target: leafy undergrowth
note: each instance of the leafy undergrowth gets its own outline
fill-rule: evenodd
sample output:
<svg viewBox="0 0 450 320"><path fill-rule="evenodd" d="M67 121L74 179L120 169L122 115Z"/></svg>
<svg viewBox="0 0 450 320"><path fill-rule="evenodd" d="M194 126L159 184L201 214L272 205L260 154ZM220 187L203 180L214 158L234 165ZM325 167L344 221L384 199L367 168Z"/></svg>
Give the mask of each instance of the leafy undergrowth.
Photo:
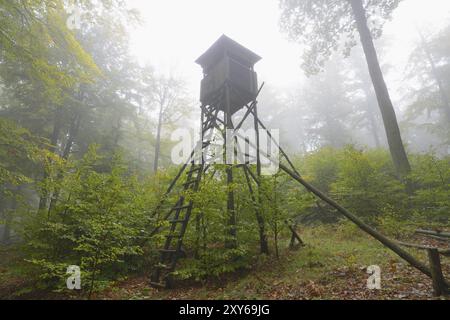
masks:
<svg viewBox="0 0 450 320"><path fill-rule="evenodd" d="M306 246L293 251L287 249L287 240L281 243L280 258L262 256L249 269L206 280L202 282L180 281L173 290L159 290L150 287L148 283L149 275L133 276L115 283L105 290L93 295L93 299L269 299L307 300L312 299L435 299L432 294L431 280L409 265L379 243L356 229L346 226L343 230L342 226L326 226L304 229L301 233ZM79 292L53 293L38 290L13 292L24 285L24 281L16 277L12 277L5 267L5 259L0 265L0 297L12 299L73 299L84 298ZM381 290L367 290L367 267L371 265L378 265L381 269ZM410 242L443 246L439 242L415 236ZM450 264L448 258L442 257L442 266L446 277L450 279ZM424 251L408 249L423 262L427 261ZM14 256L8 258L14 261Z"/></svg>
<svg viewBox="0 0 450 320"><path fill-rule="evenodd" d="M225 276L221 278L208 280L201 283L179 283L174 290L158 290L148 286L148 277L139 277L128 279L119 283L94 298L101 299L251 299L408 299L434 299L432 293L431 280L399 258L376 241L360 232L342 232L333 227L323 227L305 230L302 235L307 245L295 251L283 250L279 260L273 257L262 259L250 270ZM367 269L368 265L378 265L381 269L381 290L367 290ZM442 258L444 274L450 275L450 266L448 258ZM423 261L427 260L423 252L413 250L415 255ZM415 238L416 244L422 240Z"/></svg>

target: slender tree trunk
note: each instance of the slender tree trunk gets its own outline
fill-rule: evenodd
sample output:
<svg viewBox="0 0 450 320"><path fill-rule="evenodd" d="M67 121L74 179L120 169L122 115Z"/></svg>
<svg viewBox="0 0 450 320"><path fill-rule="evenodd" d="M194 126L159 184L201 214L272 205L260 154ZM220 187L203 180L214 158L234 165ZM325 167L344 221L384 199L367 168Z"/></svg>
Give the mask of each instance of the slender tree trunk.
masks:
<svg viewBox="0 0 450 320"><path fill-rule="evenodd" d="M443 103L442 108L448 122L449 121L450 123L450 104L449 99L446 93L442 82L438 72L431 53L424 37L420 30L420 29L417 28L417 30L421 39L423 49L424 49L426 55L431 67L432 74L438 86L441 97L442 103Z"/></svg>
<svg viewBox="0 0 450 320"><path fill-rule="evenodd" d="M161 142L162 118L163 120L163 103L161 103L160 108L158 122L156 138L155 145L155 152L154 161L153 172L156 173L158 169L159 163L160 150Z"/></svg>
<svg viewBox="0 0 450 320"><path fill-rule="evenodd" d="M262 199L261 194L262 190L257 182L258 192L258 198L255 197L254 191L247 171L249 170L248 167L244 167L244 172L247 184L254 207L255 213L259 228L260 246L260 252L263 254L269 254L269 249L267 236L265 230L265 223L264 218L261 213L261 209ZM261 182L261 179L257 180Z"/></svg>
<svg viewBox="0 0 450 320"><path fill-rule="evenodd" d="M13 216L15 212L17 209L17 195L21 190L22 188L23 187L19 186L15 188L12 193L13 193L10 207L6 206L2 209L4 209L4 219L5 217L4 231L0 242L4 244L9 244L11 239L11 226L13 222Z"/></svg>
<svg viewBox="0 0 450 320"><path fill-rule="evenodd" d="M73 146L73 144L78 133L81 121L81 117L80 114L77 114L71 124L69 131L69 136L63 151L62 158L67 161ZM51 198L51 199L48 211L48 216L56 205L59 197L60 189L59 187L56 187ZM60 170L57 177L57 183L60 183L62 181L64 173Z"/></svg>
<svg viewBox="0 0 450 320"><path fill-rule="evenodd" d="M1 243L5 244L9 244L10 242L11 232L12 214L10 211L14 209L12 207L11 210L6 210L4 213L5 217L5 221L3 233L1 241Z"/></svg>
<svg viewBox="0 0 450 320"><path fill-rule="evenodd" d="M117 120L117 125L115 129L114 130L114 138L112 148L113 151L118 148L120 139L121 138L122 120L122 116L119 116Z"/></svg>
<svg viewBox="0 0 450 320"><path fill-rule="evenodd" d="M273 184L274 201L273 206L274 204L274 226L273 224L274 232L274 244L275 248L276 258L279 259L279 253L278 236L279 234L278 227L279 211L278 206L277 187L277 176L274 176L274 186Z"/></svg>
<svg viewBox="0 0 450 320"><path fill-rule="evenodd" d="M134 123L136 131L136 135L138 140L138 153L137 157L138 159L138 163L137 168L139 169L141 161L142 161L142 150L143 148L141 147L143 138L142 133L142 129L140 123L139 124L140 117L142 113L142 100L139 104L139 110L136 115L134 119Z"/></svg>
<svg viewBox="0 0 450 320"><path fill-rule="evenodd" d="M1 192L0 195L0 215L1 219L5 220L6 216L6 208L4 198ZM4 229L2 234L1 232L0 235L0 239L3 239L4 235ZM0 186L3 188L4 188L4 185ZM2 241L3 240L0 240L0 244ZM1 223L0 225L1 227Z"/></svg>
<svg viewBox="0 0 450 320"><path fill-rule="evenodd" d="M258 192L257 199L258 203L257 204L256 216L259 228L260 244L260 253L269 255L269 246L267 237L265 229L265 223L264 218L262 214L262 197L261 193L262 191L261 187L257 183L257 188ZM256 135L256 150L257 178L260 184L262 181L261 169L260 148L259 124L258 122L258 106L255 100L255 105L253 111L254 126ZM249 181L249 187L251 186Z"/></svg>
<svg viewBox="0 0 450 320"><path fill-rule="evenodd" d="M62 115L63 111L59 106L56 111L55 116L52 135L51 134L50 142L51 146L49 147L49 151L53 153L55 153L57 149L58 138L59 138L62 127ZM39 211L48 209L47 208L49 194L48 190L43 190L43 192L40 198L39 205ZM44 180L49 177L47 172L45 169L43 178Z"/></svg>
<svg viewBox="0 0 450 320"><path fill-rule="evenodd" d="M361 41L365 54L370 74L375 91L382 116L387 136L388 143L392 159L397 173L401 178L408 174L411 170L410 164L403 144L394 108L384 79L373 42L372 36L367 24L366 12L363 6L362 0L349 0L352 7Z"/></svg>
<svg viewBox="0 0 450 320"><path fill-rule="evenodd" d="M368 101L367 110L367 116L370 124L370 128L375 144L376 148L381 148L381 144L377 129L376 121L370 105Z"/></svg>
<svg viewBox="0 0 450 320"><path fill-rule="evenodd" d="M81 122L81 117L82 111L78 110L75 114L71 122L68 132L68 138L63 150L62 155L62 159L67 160L68 159L73 146L75 140L78 133ZM60 189L58 186L56 186L50 201L48 212L48 218L51 212L55 206L59 197ZM78 98L83 104L85 101L85 93L84 86L81 86L78 92ZM61 182L63 178L64 172L59 171L57 177L57 185Z"/></svg>
<svg viewBox="0 0 450 320"><path fill-rule="evenodd" d="M237 224L236 217L236 212L234 202L234 193L231 189L228 192L227 204L228 222L228 235L229 239L227 239L226 244L226 248L231 249L237 248L237 238L236 222ZM233 182L232 166L228 164L226 169L227 179L227 185L230 189Z"/></svg>
<svg viewBox="0 0 450 320"><path fill-rule="evenodd" d="M8 244L9 243L10 235L10 225L12 221L10 211L9 213L10 209L5 197L0 197L0 212L2 217L4 221L4 225L3 232L1 235L0 243L4 244Z"/></svg>
<svg viewBox="0 0 450 320"><path fill-rule="evenodd" d="M51 145L48 150L54 153L56 152L58 148L57 143L58 145L58 141L62 127L62 121L63 111L59 106L56 112L54 122L53 131L50 140Z"/></svg>
<svg viewBox="0 0 450 320"><path fill-rule="evenodd" d="M260 252L263 254L269 254L269 249L267 236L265 230L265 222L263 217L261 213L258 208L258 210L256 214L259 230L260 246Z"/></svg>
<svg viewBox="0 0 450 320"><path fill-rule="evenodd" d="M279 234L278 229L278 223L279 222L275 221L274 226L274 242L276 258L279 259L280 257L279 252L278 235Z"/></svg>

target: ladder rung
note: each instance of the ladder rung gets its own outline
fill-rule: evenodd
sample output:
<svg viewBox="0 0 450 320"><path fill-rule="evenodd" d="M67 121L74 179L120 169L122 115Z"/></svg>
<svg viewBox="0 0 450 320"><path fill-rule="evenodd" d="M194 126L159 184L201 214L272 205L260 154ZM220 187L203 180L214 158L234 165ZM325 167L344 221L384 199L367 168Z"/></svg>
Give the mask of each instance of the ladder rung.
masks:
<svg viewBox="0 0 450 320"><path fill-rule="evenodd" d="M180 210L182 210L187 209L191 207L190 203L189 205L181 206L179 206L173 207L171 211Z"/></svg>
<svg viewBox="0 0 450 320"><path fill-rule="evenodd" d="M191 173L197 172L201 170L201 167L197 167L199 168L195 168L187 172L188 174Z"/></svg>
<svg viewBox="0 0 450 320"><path fill-rule="evenodd" d="M169 220L170 223L182 223L186 222L186 219L176 219L172 220Z"/></svg>
<svg viewBox="0 0 450 320"><path fill-rule="evenodd" d="M197 170L193 171L190 171L185 174L189 175L193 174L199 171ZM190 176L195 179L197 177L194 176Z"/></svg>
<svg viewBox="0 0 450 320"><path fill-rule="evenodd" d="M197 180L190 180L192 181L187 181L187 182L182 185L184 186L191 185L197 182Z"/></svg>

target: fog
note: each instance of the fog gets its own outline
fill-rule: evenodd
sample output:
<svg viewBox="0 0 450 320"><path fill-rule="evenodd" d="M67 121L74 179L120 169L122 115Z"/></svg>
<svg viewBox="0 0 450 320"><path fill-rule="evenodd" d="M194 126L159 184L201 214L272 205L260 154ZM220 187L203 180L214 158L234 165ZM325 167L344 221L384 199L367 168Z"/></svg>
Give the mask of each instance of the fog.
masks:
<svg viewBox="0 0 450 320"><path fill-rule="evenodd" d="M306 77L301 67L303 45L290 40L280 29L280 12L277 0L224 1L143 1L129 1L130 8L136 8L141 14L142 24L131 31L131 51L142 64L151 64L157 73L175 75L185 80L188 89L194 100L198 98L202 75L201 68L193 62L221 35L225 34L258 54L263 58L256 66L259 81L267 85L261 101L262 115L268 119L283 112L285 118L296 118L299 111L298 107L289 113L288 97L297 99L297 103L307 107L308 99L299 92L307 91L308 84L315 81L320 76ZM382 37L375 41L381 63L384 67L384 75L400 124L407 120L405 114L411 101L407 96L417 79L408 79L407 71L411 64L411 55L420 43L420 37L416 29L420 29L427 39L431 39L448 26L450 15L450 2L443 0L427 1L426 6L422 0L407 0L400 3L391 20L385 24ZM439 139L435 139L423 130L406 132L405 128L406 142L411 151L428 151L433 147L440 153L447 153L447 146ZM314 125L305 121L290 123L280 119L271 123L271 127L281 129L283 142L296 153L302 149L294 143L299 141L298 130L304 130ZM376 146L363 130L351 130L351 134L347 136L346 143L355 143L361 146ZM353 67L341 54L335 54L331 66L346 67L339 72L349 72ZM352 50L352 60L364 55L362 50L357 47ZM385 140L383 127L378 122L380 139ZM190 126L194 126L199 113L194 111L194 118ZM431 119L414 119L420 125ZM321 94L320 85L315 94ZM329 105L330 109L340 107ZM352 121L347 121L347 125L351 126ZM271 94L270 100L264 98ZM275 102L273 96L279 97Z"/></svg>

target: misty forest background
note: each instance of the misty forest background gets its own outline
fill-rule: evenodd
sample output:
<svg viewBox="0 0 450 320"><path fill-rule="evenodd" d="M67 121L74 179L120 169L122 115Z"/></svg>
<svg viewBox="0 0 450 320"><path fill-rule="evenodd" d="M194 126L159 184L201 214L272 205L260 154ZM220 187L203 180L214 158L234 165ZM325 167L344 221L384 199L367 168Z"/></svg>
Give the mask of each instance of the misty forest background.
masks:
<svg viewBox="0 0 450 320"><path fill-rule="evenodd" d="M0 297L150 298L154 297L227 298L303 298L430 297L430 283L398 258L341 217L335 210L320 201L282 174L264 178L262 185L262 208L270 252L269 256L259 254L258 224L254 216L252 200L245 186L245 177L237 173L233 187L237 196L237 248L227 249L226 184L220 179L204 180L199 193L194 195L196 213L202 212L204 218L196 225L192 223L185 238L188 259L181 260L175 276L187 285L172 292L158 292L148 286L148 275L157 260L159 247L164 239L162 234L150 235L152 228L164 224L155 208L179 168L171 164L170 151L175 143L169 138L175 128L198 124L199 106L197 93L192 94L183 78L159 73L150 65L142 65L130 54L129 35L141 18L119 0L77 1L84 13L83 27L72 31L66 26L68 2L61 0L0 0ZM382 29L400 3L394 0L308 1L280 0L280 30L291 40L304 46L304 54L299 59L298 72L308 76L298 88L281 93L268 82L259 96L259 116L269 128L280 129L281 142L304 178L372 226L394 239L426 244L430 241L413 234L417 228L447 230L450 214L450 22L440 30L410 29L418 38L404 74L401 105L392 105L387 90L383 90L384 80L390 73L389 39L382 37ZM384 287L379 293L365 290L366 274L363 267L377 263L384 271ZM68 265L80 265L82 272L82 291L66 290L66 270ZM288 251L290 236L286 223L294 224L307 246L296 251ZM364 52L360 40L366 43L366 51L374 39L379 62L368 51ZM357 9L365 10L363 25ZM415 255L425 257L423 252L412 250ZM448 271L448 261L443 260L443 269Z"/></svg>

